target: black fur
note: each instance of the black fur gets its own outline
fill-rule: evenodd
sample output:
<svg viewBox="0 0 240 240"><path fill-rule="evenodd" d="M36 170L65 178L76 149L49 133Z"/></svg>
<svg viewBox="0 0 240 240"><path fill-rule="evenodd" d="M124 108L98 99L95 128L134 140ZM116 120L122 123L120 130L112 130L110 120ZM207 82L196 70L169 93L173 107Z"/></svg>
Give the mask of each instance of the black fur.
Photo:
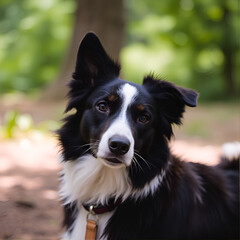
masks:
<svg viewBox="0 0 240 240"><path fill-rule="evenodd" d="M78 213L78 210L77 203L75 202L71 203L69 203L64 205L64 217L63 226L65 226L71 233L72 229L73 228L71 228L73 224Z"/></svg>
<svg viewBox="0 0 240 240"><path fill-rule="evenodd" d="M239 235L238 200L238 192L233 186L238 184L238 176L235 169L225 171L219 168L208 167L200 164L180 162L179 159L173 158L171 160L172 164L166 177L161 187L154 196L149 196L146 198L136 202L130 199L121 205L113 216L107 227L106 231L109 235L108 239L205 239L238 239ZM232 174L232 179L227 177Z"/></svg>
<svg viewBox="0 0 240 240"><path fill-rule="evenodd" d="M108 240L127 239L239 239L239 194L238 179L239 159L230 162L226 160L217 166L211 167L196 163L187 163L172 155L168 146L168 142L173 134L172 124L180 124L186 106L196 107L198 93L189 89L178 87L173 84L150 76L144 78L142 86L133 83L129 83L137 88L140 94L136 101L142 104L146 103L145 111L151 116L150 122L144 126L135 122L139 113L134 103L129 110L129 121L132 127L135 141L135 150L147 161L147 165L139 156L136 160L144 171L140 171L135 165L131 165L128 169L129 178L133 188L138 189L142 188L164 169L166 169L166 174L160 186L154 194L137 200L130 197L119 206L107 225L104 233ZM118 108L121 104L118 99L111 103L112 112L109 116L100 115L93 111L93 104L99 99L107 99L106 93L114 93L117 88L126 81L118 78L120 67L109 58L98 39L93 33L89 33L84 38L79 48L76 66L73 79L69 84L70 89L69 96L70 100L65 112L75 108L77 112L64 119L65 123L59 131L59 139L61 144L64 161L73 160L88 152L94 155L95 151L87 150L89 146L81 147L93 140L99 140L103 132L115 117ZM72 227L77 207L75 203L65 206L65 219L64 223L67 228Z"/></svg>

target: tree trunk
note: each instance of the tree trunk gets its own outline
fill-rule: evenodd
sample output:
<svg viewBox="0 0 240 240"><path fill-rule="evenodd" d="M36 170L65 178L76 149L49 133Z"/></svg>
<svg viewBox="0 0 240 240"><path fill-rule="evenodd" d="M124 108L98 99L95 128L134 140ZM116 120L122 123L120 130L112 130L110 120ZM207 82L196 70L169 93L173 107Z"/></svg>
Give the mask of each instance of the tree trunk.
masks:
<svg viewBox="0 0 240 240"><path fill-rule="evenodd" d="M222 49L224 56L224 61L223 70L225 82L226 93L230 96L234 95L235 93L234 64L233 60L234 56L234 49L233 47L234 45L231 38L233 30L230 21L230 12L226 5L226 3L223 3L223 10L224 14L223 21L224 41L223 42Z"/></svg>
<svg viewBox="0 0 240 240"><path fill-rule="evenodd" d="M75 66L76 56L77 52L80 42L83 37L87 32L92 31L96 33L99 37L104 47L108 53L114 60L118 60L119 54L121 48L123 43L125 22L125 16L124 5L123 0L77 0L77 7L75 15L75 21L73 29L73 33L69 48L61 68L58 76L54 82L47 88L43 95L43 100L54 100L63 99L67 93L67 89L66 84L70 79Z"/></svg>

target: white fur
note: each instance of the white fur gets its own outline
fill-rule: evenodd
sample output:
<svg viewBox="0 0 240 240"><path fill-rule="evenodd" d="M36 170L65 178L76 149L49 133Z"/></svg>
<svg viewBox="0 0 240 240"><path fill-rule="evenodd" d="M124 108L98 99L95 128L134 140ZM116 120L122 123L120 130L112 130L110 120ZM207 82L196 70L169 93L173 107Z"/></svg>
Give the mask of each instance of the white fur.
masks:
<svg viewBox="0 0 240 240"><path fill-rule="evenodd" d="M132 188L127 172L126 168L119 168L113 169L106 166L100 161L91 155L86 155L73 161L62 162L63 166L63 176L61 180L60 197L65 201L64 204L67 204L76 201L78 202L78 209L80 210L72 227L72 233L67 232L64 239L79 240L84 239L85 233L87 211L82 207L82 203L88 203L105 204L109 198L113 197L117 198L121 196L123 201L130 196L136 199L141 198L154 193L160 185L165 175L166 170L164 170L141 189L135 190ZM109 219L114 211L98 215L99 219L98 228L98 240L102 234Z"/></svg>
<svg viewBox="0 0 240 240"><path fill-rule="evenodd" d="M65 201L64 204L70 203L76 201L78 202L78 208L80 209L72 229L72 233L66 233L66 239L77 240L84 239L85 233L87 211L82 207L82 203L88 203L105 204L112 197L118 198L122 195L123 200L127 198L131 192L131 188L128 182L127 171L123 168L113 169L106 166L100 161L91 155L86 155L74 161L63 162L63 172L62 183L60 191L60 197ZM99 215L98 232L98 236L101 236L108 220L114 212L109 212L104 214Z"/></svg>
<svg viewBox="0 0 240 240"><path fill-rule="evenodd" d="M76 201L88 203L105 204L112 197L116 197L116 199L121 196L124 198L128 197L131 191L130 185L128 181L127 171L123 168L112 169L106 166L100 161L91 155L86 155L74 161L70 161L64 162L64 170L63 168L64 175L62 180L62 184L60 192L60 196L65 200L65 204Z"/></svg>
<svg viewBox="0 0 240 240"><path fill-rule="evenodd" d="M134 153L134 139L132 133L131 128L129 125L127 118L127 110L129 106L133 101L137 94L137 89L133 86L127 83L122 86L118 92L122 99L123 99L123 103L119 115L103 135L100 141L97 154L98 158L102 160L104 164L108 164L103 160L110 154L111 154L108 146L108 140L114 135L120 135L125 137L129 140L130 144L130 148L128 152L124 155L123 156L123 163L122 165L118 165L117 167L130 166L131 164Z"/></svg>
<svg viewBox="0 0 240 240"><path fill-rule="evenodd" d="M228 158L230 159L239 158L240 154L240 142L229 142L231 143L227 143L223 144L222 149L223 155Z"/></svg>
<svg viewBox="0 0 240 240"><path fill-rule="evenodd" d="M166 174L167 169L162 169L161 173L153 178L150 182L145 184L145 185L142 189L133 191L133 193L131 194L135 199L142 198L147 197L145 196L153 195L155 192L159 187L162 182L162 181Z"/></svg>

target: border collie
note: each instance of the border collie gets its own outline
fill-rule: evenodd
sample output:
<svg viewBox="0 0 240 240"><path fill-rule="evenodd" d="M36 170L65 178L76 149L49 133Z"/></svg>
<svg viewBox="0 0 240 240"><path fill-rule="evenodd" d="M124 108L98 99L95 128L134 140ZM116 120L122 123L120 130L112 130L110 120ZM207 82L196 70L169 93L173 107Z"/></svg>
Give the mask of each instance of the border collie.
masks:
<svg viewBox="0 0 240 240"><path fill-rule="evenodd" d="M150 75L144 78L142 86L119 78L120 66L108 56L97 37L94 33L88 33L81 42L78 52L75 70L73 77L69 84L70 90L68 95L70 99L66 109L66 113L73 109L64 120L64 124L59 131L59 139L62 149L62 169L60 194L64 207L64 225L66 229L65 239L85 240L87 219L92 217L97 224L96 239L124 240L129 239L237 239L239 235L239 227L238 159L230 161L226 159L216 166L206 166L199 163L185 162L172 154L168 145L170 139L173 134L172 124L180 125L185 106L196 107L198 95L195 91L178 86Z"/></svg>

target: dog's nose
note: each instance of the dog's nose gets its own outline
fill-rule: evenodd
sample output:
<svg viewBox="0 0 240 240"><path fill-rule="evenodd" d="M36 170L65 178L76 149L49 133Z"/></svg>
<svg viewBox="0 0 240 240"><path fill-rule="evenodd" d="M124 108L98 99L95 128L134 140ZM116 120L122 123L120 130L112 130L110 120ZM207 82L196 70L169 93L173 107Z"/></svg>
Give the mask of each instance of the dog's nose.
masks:
<svg viewBox="0 0 240 240"><path fill-rule="evenodd" d="M117 135L113 135L109 140L108 143L110 151L116 155L123 155L127 153L130 147L130 143L128 139L122 136Z"/></svg>

